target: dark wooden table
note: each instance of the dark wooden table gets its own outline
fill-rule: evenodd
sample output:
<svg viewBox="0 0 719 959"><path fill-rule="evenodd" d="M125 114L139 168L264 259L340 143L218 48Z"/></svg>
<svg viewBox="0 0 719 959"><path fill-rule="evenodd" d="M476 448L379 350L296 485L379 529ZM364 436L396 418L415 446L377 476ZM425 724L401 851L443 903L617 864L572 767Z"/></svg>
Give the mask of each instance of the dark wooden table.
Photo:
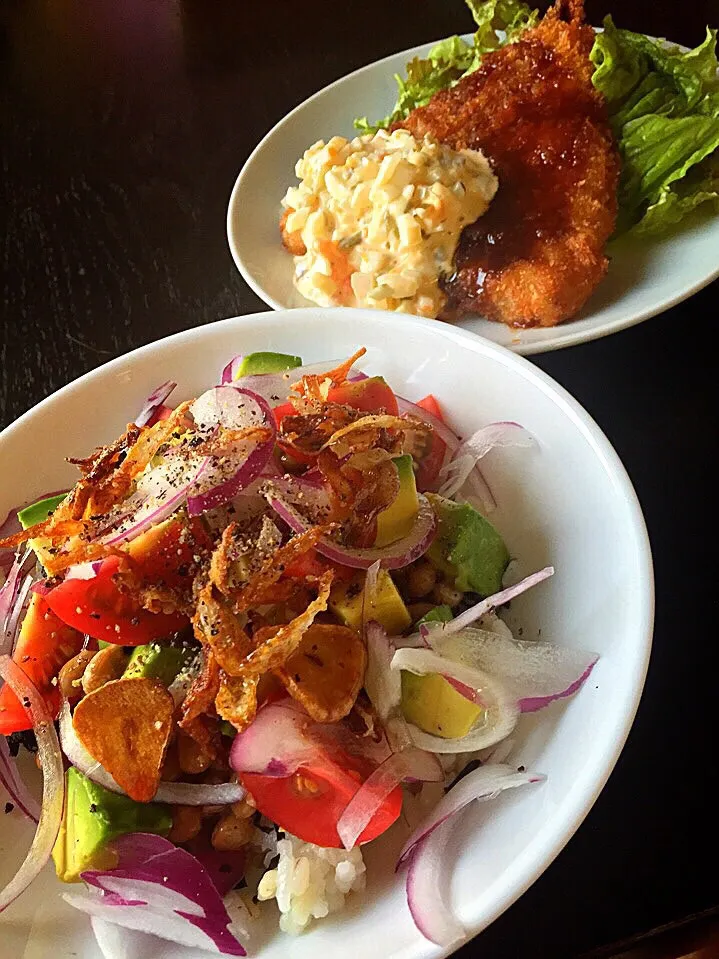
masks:
<svg viewBox="0 0 719 959"><path fill-rule="evenodd" d="M193 325L264 308L235 271L226 245L224 219L229 192L239 168L260 137L288 110L314 91L360 65L417 43L471 29L461 0L351 0L342 4L313 0L303 5L280 0L1 0L0 5L0 218L0 427L84 371L134 347ZM716 503L716 480L709 458L715 434L715 335L719 287L716 283L687 302L627 332L535 359L582 402L614 443L635 484L646 515L656 561L657 615L654 651L644 697L631 736L612 778L575 838L530 891L461 955L497 959L560 959L576 957L719 904L716 862L715 692L716 596L708 534ZM705 22L719 18L711 0L625 0L613 10L619 24L693 45L701 39ZM595 0L588 11L594 23L607 11Z"/></svg>

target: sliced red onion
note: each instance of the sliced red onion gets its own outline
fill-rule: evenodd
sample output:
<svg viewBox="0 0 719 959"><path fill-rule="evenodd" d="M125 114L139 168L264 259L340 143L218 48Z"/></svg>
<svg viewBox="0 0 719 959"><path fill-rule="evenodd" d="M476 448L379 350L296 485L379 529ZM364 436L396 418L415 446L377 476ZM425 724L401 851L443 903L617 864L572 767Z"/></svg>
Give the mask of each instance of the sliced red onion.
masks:
<svg viewBox="0 0 719 959"><path fill-rule="evenodd" d="M219 426L235 430L253 426L264 426L272 432L266 441L254 444L250 451L245 454L240 467L209 488L188 497L188 510L192 516L213 509L226 503L248 486L264 471L271 459L275 444L276 427L271 408L262 396L250 390L236 386L220 386L208 391L196 400L190 410L200 428Z"/></svg>
<svg viewBox="0 0 719 959"><path fill-rule="evenodd" d="M481 428L461 444L451 462L443 466L440 477L442 481L439 490L440 494L448 498L454 497L462 488L480 460L491 450L498 447L525 447L535 445L536 441L522 426L513 422L496 422Z"/></svg>
<svg viewBox="0 0 719 959"><path fill-rule="evenodd" d="M410 857L406 881L406 892L408 907L419 932L428 940L446 948L453 947L467 938L467 930L452 913L445 901L447 886L444 868L446 861L445 852L453 823L448 821L441 824L426 838L418 852Z"/></svg>
<svg viewBox="0 0 719 959"><path fill-rule="evenodd" d="M14 642L19 620L29 591L32 587L34 577L30 574L21 579L29 558L32 554L32 550L27 550L21 558L16 556L5 581L0 588L0 654L10 653Z"/></svg>
<svg viewBox="0 0 719 959"><path fill-rule="evenodd" d="M318 745L303 734L309 723L307 715L287 700L266 705L258 711L257 716L247 728L235 736L230 753L230 765L236 773L258 773L270 777L283 778L292 774L304 763L321 758L322 752Z"/></svg>
<svg viewBox="0 0 719 959"><path fill-rule="evenodd" d="M161 465L150 472L143 480L146 484L152 484L157 487L152 493L148 493L142 483L138 484L138 490L122 506L122 514L123 520L120 526L101 538L102 543L113 545L132 540L170 516L187 501L189 492L210 473L212 457L202 457L187 463L181 474L175 473L175 477L171 483L161 484L161 476L166 468Z"/></svg>
<svg viewBox="0 0 719 959"><path fill-rule="evenodd" d="M200 952L195 948L183 946L176 942L171 942L154 935L123 927L91 915L90 921L97 945L104 959L167 959L196 959L212 954L204 951Z"/></svg>
<svg viewBox="0 0 719 959"><path fill-rule="evenodd" d="M503 605L554 574L554 569L551 565L527 576L518 582L484 599L447 623L433 623L425 624L420 627L420 632L422 636L432 643L436 637L450 635L461 631L475 622L487 613L498 607Z"/></svg>
<svg viewBox="0 0 719 959"><path fill-rule="evenodd" d="M400 648L394 654L391 664L392 671L406 670L419 675L435 673L454 678L476 690L483 709L482 713L475 726L462 738L445 738L431 735L410 724L409 728L414 745L431 752L444 754L476 751L492 745L507 737L515 728L520 712L515 700L496 677L441 656L430 649L412 648Z"/></svg>
<svg viewBox="0 0 719 959"><path fill-rule="evenodd" d="M536 711L559 699L567 698L577 691L587 679L599 657L594 653L537 641L530 642L515 640L508 627L496 616L489 629L467 629L443 638L431 639L433 647L442 656L500 678L503 686L517 703L522 712Z"/></svg>
<svg viewBox="0 0 719 959"><path fill-rule="evenodd" d="M448 841L452 818L472 801L484 801L496 798L504 790L543 780L543 776L528 772L520 773L511 767L497 764L481 767L464 776L453 788L449 790L407 841L399 857L397 868L409 861L406 890L410 911L419 931L430 941L447 948L466 938L466 930L452 914L444 902L443 891L447 884L443 882L442 855Z"/></svg>
<svg viewBox="0 0 719 959"><path fill-rule="evenodd" d="M41 695L19 666L6 656L0 656L0 675L7 683L21 702L28 705L38 746L38 752L43 774L43 797L38 826L30 849L23 863L16 874L0 893L0 911L4 910L28 887L45 865L49 859L61 825L64 804L65 784L62 756L53 721Z"/></svg>
<svg viewBox="0 0 719 959"><path fill-rule="evenodd" d="M429 547L434 536L436 528L436 519L432 507L424 496L418 493L419 509L415 524L411 532L404 538L383 548L352 549L340 546L326 537L320 540L315 547L318 552L334 563L352 568L367 569L378 560L384 569L397 569L408 565L423 555ZM266 495L271 506L284 521L296 532L303 532L308 528L309 524L296 508L277 496L270 490Z"/></svg>
<svg viewBox="0 0 719 959"><path fill-rule="evenodd" d="M392 791L404 780L441 782L444 778L444 770L435 756L418 749L410 749L405 752L395 752L373 771L352 798L343 812L337 824L337 832L345 848L352 849L357 842L379 808Z"/></svg>
<svg viewBox="0 0 719 959"><path fill-rule="evenodd" d="M237 377L237 374L244 359L244 354L237 354L226 364L221 373L221 385L231 384Z"/></svg>
<svg viewBox="0 0 719 959"><path fill-rule="evenodd" d="M0 734L0 785L4 788L14 805L22 815L36 824L39 822L41 808L39 803L29 791L18 772L15 760L10 753L6 738Z"/></svg>
<svg viewBox="0 0 719 959"><path fill-rule="evenodd" d="M368 657L364 686L368 696L380 719L384 722L398 708L401 700L401 677L399 671L393 671L390 667L395 650L392 642L381 625L374 620L366 624L365 633Z"/></svg>
<svg viewBox="0 0 719 959"><path fill-rule="evenodd" d="M28 574L19 590L14 607L7 621L6 630L4 639L9 640L14 650L14 644L17 638L21 620L27 608L26 603L28 597L34 584L34 578L32 574Z"/></svg>
<svg viewBox="0 0 719 959"><path fill-rule="evenodd" d="M243 799L247 791L238 783L203 784L178 782L161 782L153 798L154 802L170 804L199 806L210 805L229 805ZM90 755L77 737L74 728L69 704L64 701L59 714L60 740L63 752L70 763L81 773L92 781L117 794L126 795L108 771Z"/></svg>
<svg viewBox="0 0 719 959"><path fill-rule="evenodd" d="M164 404L166 400L176 387L177 383L169 380L156 388L147 398L142 408L135 419L135 425L139 427L146 426L158 408Z"/></svg>
<svg viewBox="0 0 719 959"><path fill-rule="evenodd" d="M477 705L483 704L477 691L470 686L460 681L449 675L443 674L443 678L461 695L469 701Z"/></svg>
<svg viewBox="0 0 719 959"><path fill-rule="evenodd" d="M75 579L84 580L90 580L96 577L102 565L102 561L93 561L91 562L85 562L71 566L67 570L65 577L66 581Z"/></svg>
<svg viewBox="0 0 719 959"><path fill-rule="evenodd" d="M229 929L230 917L216 888L206 870L194 856L160 836L137 833L121 836L112 842L111 847L118 857L118 867L104 871L96 870L84 872L81 876L87 885L83 892L63 895L66 901L87 914L133 930L152 934L182 945L231 956L245 956L245 950Z"/></svg>
<svg viewBox="0 0 719 959"><path fill-rule="evenodd" d="M541 774L526 771L519 772L513 767L503 764L492 764L479 767L461 778L441 799L414 831L405 844L398 859L397 868L404 864L422 842L442 823L475 800L488 800L496 798L503 791L528 784L542 782L546 777Z"/></svg>

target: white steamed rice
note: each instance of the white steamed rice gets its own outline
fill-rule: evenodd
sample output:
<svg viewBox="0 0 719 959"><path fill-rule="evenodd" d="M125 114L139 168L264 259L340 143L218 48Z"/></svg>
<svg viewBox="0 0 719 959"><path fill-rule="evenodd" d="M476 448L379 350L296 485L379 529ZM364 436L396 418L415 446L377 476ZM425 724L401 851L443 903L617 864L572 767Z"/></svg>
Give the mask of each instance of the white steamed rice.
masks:
<svg viewBox="0 0 719 959"><path fill-rule="evenodd" d="M365 885L365 866L360 848L356 847L351 850L324 848L304 842L286 833L277 843L278 864L276 868L266 871L260 880L257 891L258 901L276 899L280 912L280 928L286 933L300 933L305 929L312 918L319 919L344 907L345 897L352 891L362 890Z"/></svg>

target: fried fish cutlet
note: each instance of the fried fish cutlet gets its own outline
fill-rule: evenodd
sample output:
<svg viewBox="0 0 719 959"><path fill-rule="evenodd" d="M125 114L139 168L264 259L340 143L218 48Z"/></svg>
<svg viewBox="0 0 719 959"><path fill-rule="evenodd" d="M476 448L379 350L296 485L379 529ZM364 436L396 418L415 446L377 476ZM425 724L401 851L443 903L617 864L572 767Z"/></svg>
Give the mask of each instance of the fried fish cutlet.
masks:
<svg viewBox="0 0 719 959"><path fill-rule="evenodd" d="M580 309L606 272L608 262L603 249L616 224L619 159L605 113L603 99L591 84L592 65L589 58L595 31L583 22L582 0L558 0L537 27L526 32L519 41L485 56L479 69L451 88L437 93L426 106L415 109L401 124L416 136L430 135L456 149L481 149L491 162L501 185L488 212L463 232L455 257L455 272L441 283L447 298L443 319L476 314L517 327L553 326L571 317Z"/></svg>

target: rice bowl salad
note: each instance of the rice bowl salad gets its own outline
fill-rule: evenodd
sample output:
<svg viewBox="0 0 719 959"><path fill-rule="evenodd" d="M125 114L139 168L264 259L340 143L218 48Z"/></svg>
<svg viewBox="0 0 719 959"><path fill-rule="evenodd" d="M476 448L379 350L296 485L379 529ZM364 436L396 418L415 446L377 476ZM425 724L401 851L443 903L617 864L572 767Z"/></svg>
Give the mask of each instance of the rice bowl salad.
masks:
<svg viewBox="0 0 719 959"><path fill-rule="evenodd" d="M436 869L452 822L469 804L517 787L540 789L543 775L508 763L513 733L522 715L579 692L598 658L593 653L515 637L500 615L508 602L553 575L549 566L515 582L510 550L490 518L502 490L489 489L480 462L507 447L535 447L534 438L517 422L490 422L462 440L450 429L444 397L403 398L381 377L359 371L362 349L344 361L304 365L300 357L273 352L233 357L210 388L195 399L172 405L173 382L157 387L122 436L78 461L79 482L16 511L2 527L3 582L0 592L0 784L37 830L26 860L0 895L3 910L27 888L52 855L66 902L88 915L103 955L116 956L117 943L130 935L150 955L157 937L213 954L242 955L257 911L278 907L281 931L295 935L340 909L370 881L361 852L405 817L413 828L397 862L406 872L408 908L420 933L439 946L457 945L468 933L445 905ZM14 763L19 749L37 750L44 777L42 806L34 802ZM243 921L231 923L225 898L243 902Z"/></svg>

